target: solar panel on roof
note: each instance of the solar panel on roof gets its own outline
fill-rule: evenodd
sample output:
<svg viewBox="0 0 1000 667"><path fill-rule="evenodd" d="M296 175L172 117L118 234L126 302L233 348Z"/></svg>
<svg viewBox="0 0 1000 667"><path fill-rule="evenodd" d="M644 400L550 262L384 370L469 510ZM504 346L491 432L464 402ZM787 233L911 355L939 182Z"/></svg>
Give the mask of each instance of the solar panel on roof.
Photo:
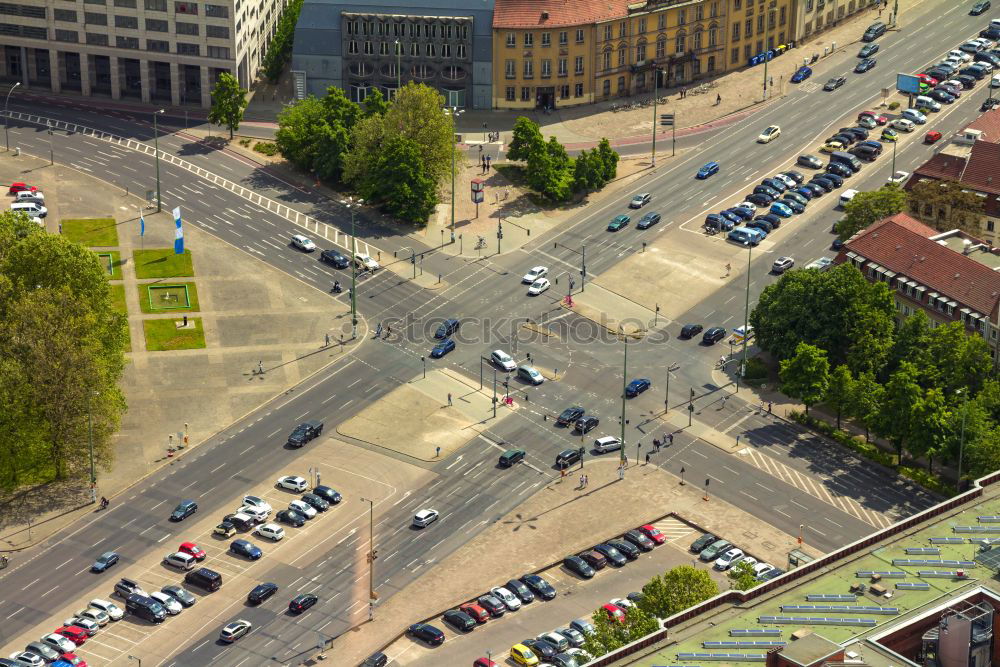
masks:
<svg viewBox="0 0 1000 667"><path fill-rule="evenodd" d="M918 565L968 567L975 567L976 563L972 561L968 561L945 559L893 559L891 564L899 566L914 566Z"/></svg>
<svg viewBox="0 0 1000 667"><path fill-rule="evenodd" d="M929 538L929 542L933 544L960 544L964 543L964 539L959 537L933 537Z"/></svg>
<svg viewBox="0 0 1000 667"><path fill-rule="evenodd" d="M746 628L744 629L730 629L729 632L730 636L780 636L783 631L779 628Z"/></svg>
<svg viewBox="0 0 1000 667"><path fill-rule="evenodd" d="M993 515L991 516L981 516L977 517L977 520L982 523L1000 523L1000 516Z"/></svg>
<svg viewBox="0 0 1000 667"><path fill-rule="evenodd" d="M917 576L923 578L925 577L930 578L959 578L957 571L945 570L917 570ZM968 573L963 573L962 578L968 578Z"/></svg>
<svg viewBox="0 0 1000 667"><path fill-rule="evenodd" d="M870 571L864 570L862 571L857 571L856 576L860 578L869 578L876 574L883 578L904 578L909 575L904 571Z"/></svg>
<svg viewBox="0 0 1000 667"><path fill-rule="evenodd" d="M996 533L1000 532L1000 526L955 526L951 529L956 533Z"/></svg>
<svg viewBox="0 0 1000 667"><path fill-rule="evenodd" d="M754 653L750 654L742 653L711 653L693 652L691 653L680 653L676 654L676 659L693 659L715 661L727 660L751 662L765 662L767 653Z"/></svg>
<svg viewBox="0 0 1000 667"><path fill-rule="evenodd" d="M908 554L918 554L933 555L940 554L940 548L934 547L909 547L904 550Z"/></svg>
<svg viewBox="0 0 1000 667"><path fill-rule="evenodd" d="M809 601L855 601L857 597L855 594L807 594L806 599Z"/></svg>
<svg viewBox="0 0 1000 667"><path fill-rule="evenodd" d="M863 626L870 627L876 625L876 619L858 618L827 617L783 616L762 616L758 618L758 622L763 623L792 624L803 624L840 625Z"/></svg>
<svg viewBox="0 0 1000 667"><path fill-rule="evenodd" d="M896 589L905 590L929 590L931 584L924 582L899 582L895 584Z"/></svg>
<svg viewBox="0 0 1000 667"><path fill-rule="evenodd" d="M1000 544L1000 537L970 537L967 541L971 544L978 544L989 545Z"/></svg>
<svg viewBox="0 0 1000 667"><path fill-rule="evenodd" d="M840 605L780 605L781 612L790 612L823 613L829 612L844 613L869 613L893 615L900 613L897 607L866 606Z"/></svg>
<svg viewBox="0 0 1000 667"><path fill-rule="evenodd" d="M786 645L786 642L769 640L771 641L760 640L762 641L703 641L703 648L772 648Z"/></svg>

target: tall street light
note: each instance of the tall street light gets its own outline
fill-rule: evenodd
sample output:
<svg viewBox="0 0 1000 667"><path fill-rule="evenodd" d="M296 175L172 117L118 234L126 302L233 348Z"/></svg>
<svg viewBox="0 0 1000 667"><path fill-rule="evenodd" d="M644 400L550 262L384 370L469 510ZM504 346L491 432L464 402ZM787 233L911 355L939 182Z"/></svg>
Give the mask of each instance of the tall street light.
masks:
<svg viewBox="0 0 1000 667"><path fill-rule="evenodd" d="M451 213L450 236L450 241L453 245L455 241L455 191L456 169L456 150L453 144L452 157L452 172L451 195ZM444 109L444 112L452 117L453 121L453 138L455 133L454 122L457 117L465 111L453 106Z"/></svg>
<svg viewBox="0 0 1000 667"><path fill-rule="evenodd" d="M160 109L160 110L153 112L154 136L155 165L156 187L157 211L159 213L162 209L160 179L160 170L158 144L158 130L157 119L158 115L166 113L164 109Z"/></svg>
<svg viewBox="0 0 1000 667"><path fill-rule="evenodd" d="M8 108L9 98L14 89L20 85L20 82L17 82L12 85L7 94L5 99L4 112L5 147L5 151L9 151L8 114Z"/></svg>
<svg viewBox="0 0 1000 667"><path fill-rule="evenodd" d="M958 464L958 469L957 488L960 492L961 487L963 456L965 428L966 424L968 391L966 388L956 389L956 393L961 393L963 397L962 410L962 422L960 440L960 446Z"/></svg>
<svg viewBox="0 0 1000 667"><path fill-rule="evenodd" d="M739 379L742 373L745 372L747 361L748 326L749 308L750 284L752 250L753 246L750 242L746 243L748 250L748 256L747 275L745 299L745 312L743 328L742 355L742 362L741 366L736 373L736 389L738 392L739 384Z"/></svg>
<svg viewBox="0 0 1000 667"><path fill-rule="evenodd" d="M88 432L89 454L90 477L92 501L96 502L96 473L92 421L92 400L93 396L98 395L98 391L91 391L88 395Z"/></svg>
<svg viewBox="0 0 1000 667"><path fill-rule="evenodd" d="M627 457L625 449L626 402L626 396L625 392L627 383L627 361L628 339L622 328L620 331L624 345L623 378L622 401L622 407L620 421L621 422L620 437L621 444L620 451L620 464L624 467L627 461ZM637 464L638 462L638 449L637 451Z"/></svg>
<svg viewBox="0 0 1000 667"><path fill-rule="evenodd" d="M360 500L369 504L370 529L369 540L369 548L367 556L367 560L369 567L369 586L370 590L369 611L369 620L374 620L374 604L377 599L377 594L374 588L374 562L377 557L377 552L374 548L373 543L373 509L374 501L363 497Z"/></svg>
<svg viewBox="0 0 1000 667"><path fill-rule="evenodd" d="M350 197L340 202L351 211L351 242L352 246L351 250L352 254L351 260L352 274L351 299L352 333L352 339L357 339L357 328L356 291L357 258L355 228L355 209L363 204L364 200Z"/></svg>
<svg viewBox="0 0 1000 667"><path fill-rule="evenodd" d="M138 667L141 667L141 658L139 657L134 656L130 654L128 657L129 661L134 660L138 662Z"/></svg>
<svg viewBox="0 0 1000 667"><path fill-rule="evenodd" d="M656 150L657 109L658 88L659 74L662 70L657 66L653 68L654 85L653 108L653 120L652 143L651 163L655 168Z"/></svg>
<svg viewBox="0 0 1000 667"><path fill-rule="evenodd" d="M396 94L398 95L401 88L401 67L400 69L401 50L402 46L399 40L395 40L395 44L397 60L397 87Z"/></svg>

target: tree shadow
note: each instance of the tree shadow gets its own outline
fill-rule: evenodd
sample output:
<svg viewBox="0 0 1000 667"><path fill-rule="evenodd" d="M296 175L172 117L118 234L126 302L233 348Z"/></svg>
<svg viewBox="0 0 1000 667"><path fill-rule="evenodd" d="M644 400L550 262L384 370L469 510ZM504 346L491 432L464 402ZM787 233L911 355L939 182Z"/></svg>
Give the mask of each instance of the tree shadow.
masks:
<svg viewBox="0 0 1000 667"><path fill-rule="evenodd" d="M26 486L0 494L0 532L3 532L2 542L12 546L28 542L29 520L33 529L45 523L91 502L91 492L87 480L73 479Z"/></svg>

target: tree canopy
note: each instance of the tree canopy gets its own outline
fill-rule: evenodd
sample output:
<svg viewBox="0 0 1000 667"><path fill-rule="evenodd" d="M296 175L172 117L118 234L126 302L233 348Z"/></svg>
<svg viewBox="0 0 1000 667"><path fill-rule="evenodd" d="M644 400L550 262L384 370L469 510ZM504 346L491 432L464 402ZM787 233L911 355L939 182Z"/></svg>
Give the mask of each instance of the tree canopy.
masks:
<svg viewBox="0 0 1000 667"><path fill-rule="evenodd" d="M907 206L911 213L923 220L939 231L946 231L957 228L976 236L981 235L980 222L985 209L984 199L957 182L949 181L925 180L914 183L907 193Z"/></svg>
<svg viewBox="0 0 1000 667"><path fill-rule="evenodd" d="M859 231L866 228L877 221L903 211L906 204L906 195L895 183L888 183L878 190L867 192L859 192L844 206L845 216L836 224L836 231L840 240L846 240Z"/></svg>
<svg viewBox="0 0 1000 667"><path fill-rule="evenodd" d="M227 72L222 72L219 77L215 86L211 93L212 105L207 118L212 123L224 126L228 128L231 140L238 129L248 102L246 98L247 91L241 88L236 78Z"/></svg>

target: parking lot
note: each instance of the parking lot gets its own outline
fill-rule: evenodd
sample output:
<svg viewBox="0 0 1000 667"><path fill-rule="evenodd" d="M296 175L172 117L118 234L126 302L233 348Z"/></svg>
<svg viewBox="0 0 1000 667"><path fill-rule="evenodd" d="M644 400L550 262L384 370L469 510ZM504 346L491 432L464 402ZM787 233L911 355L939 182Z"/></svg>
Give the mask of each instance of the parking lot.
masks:
<svg viewBox="0 0 1000 667"><path fill-rule="evenodd" d="M100 575L84 569L76 576L93 577L96 584L87 595L65 605L57 616L49 618L3 647L5 656L57 628L96 598L109 599L124 610L125 603L112 589L122 576L137 581L148 594L168 585L182 585L198 599L195 605L155 626L132 615L103 627L76 652L92 665L126 665L130 654L149 660L164 661L199 637L241 617L253 618L261 612L245 603L247 593L259 583L273 579L292 582L265 604L270 609L284 609L293 596L320 588L311 575L326 563L322 555L340 542L359 539L362 528L367 528L368 504L360 501L361 496L374 501L377 512L379 504L394 502L404 488L421 484L426 471L402 464L386 465L386 457L331 439L315 440L282 470L276 472L268 485L249 486L244 493L258 496L273 506L271 517L301 495L274 487L274 481L282 475L298 475L310 480L310 468L320 473L320 482L341 492L343 500L298 528L282 523L286 536L277 542L241 531L229 538L212 534L224 515L236 511L244 494L232 498L223 511L210 512L203 508L183 522L183 537L173 537L165 531L168 515L179 498L156 508L157 521L148 526L123 526L127 530L137 530L157 545L133 563L130 554L122 553L122 562ZM164 556L177 550L182 541L193 541L206 552L206 559L196 567L206 567L222 574L223 587L212 594L184 584L184 572L161 562ZM229 552L229 543L237 538L247 539L263 551L261 559L252 561ZM340 594L331 594L322 600L327 603ZM197 500L198 494L193 492L189 497Z"/></svg>
<svg viewBox="0 0 1000 667"><path fill-rule="evenodd" d="M589 580L582 579L559 564L539 574L557 590L557 596L548 602L538 599L500 617L491 619L467 633L462 633L445 623L438 617L428 622L444 631L447 640L441 647L432 648L407 636L397 640L385 652L400 665L470 665L477 657L486 657L488 651L496 663L516 664L508 658L511 645L566 625L573 620L581 617L589 620L594 611L613 598L624 598L629 592L638 591L654 576L679 565L689 565L698 560L688 552L689 544L701 534L677 519L667 518L654 524L667 539L664 544L619 568L608 565ZM728 587L725 573L710 570L722 590ZM476 592L470 599L487 592L490 587L503 585L503 581L485 582L484 590ZM697 566L706 570L711 566L699 562ZM457 600L455 607L468 600Z"/></svg>

